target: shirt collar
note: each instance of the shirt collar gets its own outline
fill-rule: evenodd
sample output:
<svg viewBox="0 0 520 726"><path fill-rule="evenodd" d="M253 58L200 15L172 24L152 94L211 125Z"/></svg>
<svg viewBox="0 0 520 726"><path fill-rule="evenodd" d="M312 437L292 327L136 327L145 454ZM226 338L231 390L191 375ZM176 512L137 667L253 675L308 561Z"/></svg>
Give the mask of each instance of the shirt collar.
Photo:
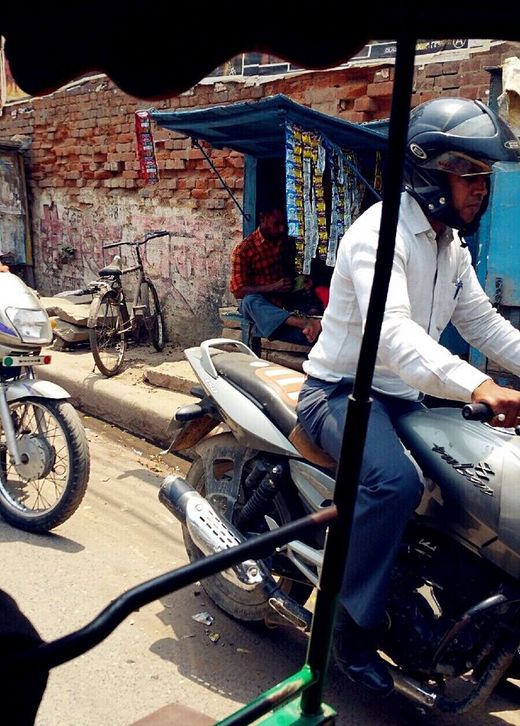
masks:
<svg viewBox="0 0 520 726"><path fill-rule="evenodd" d="M254 242L257 247L261 247L264 244L274 248L275 246L280 244L282 240L279 240L275 242L270 241L265 238L261 232L258 226L254 233Z"/></svg>
<svg viewBox="0 0 520 726"><path fill-rule="evenodd" d="M452 242L454 238L454 230L447 226L444 231L437 240L437 236L425 214L418 202L409 192L404 192L402 196L400 212L407 221L414 235L425 234L433 241L438 241L441 244L446 245Z"/></svg>

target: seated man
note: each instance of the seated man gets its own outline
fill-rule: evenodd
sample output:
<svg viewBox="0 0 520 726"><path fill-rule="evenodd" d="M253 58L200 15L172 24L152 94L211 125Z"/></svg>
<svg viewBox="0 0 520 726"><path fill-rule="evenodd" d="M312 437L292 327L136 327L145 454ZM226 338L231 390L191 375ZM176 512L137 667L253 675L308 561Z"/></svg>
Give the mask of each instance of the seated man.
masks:
<svg viewBox="0 0 520 726"><path fill-rule="evenodd" d="M259 227L234 248L232 255L232 266L230 290L239 301L239 308L242 315L254 324L253 337L263 337L303 345L313 344L321 331L321 321L311 315L321 314L323 310L318 299L312 293L312 284L309 277L303 280L295 275L295 242L287 236L284 213L278 205L272 205L264 208L260 215Z"/></svg>

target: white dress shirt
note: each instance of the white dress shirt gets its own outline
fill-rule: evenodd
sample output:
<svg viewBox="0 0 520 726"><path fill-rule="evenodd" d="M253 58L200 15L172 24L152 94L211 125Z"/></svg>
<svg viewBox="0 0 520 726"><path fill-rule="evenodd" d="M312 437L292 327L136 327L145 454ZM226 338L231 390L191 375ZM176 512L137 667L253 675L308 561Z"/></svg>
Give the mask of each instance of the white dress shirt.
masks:
<svg viewBox="0 0 520 726"><path fill-rule="evenodd" d="M476 277L468 249L462 246L457 232L448 228L439 240L416 200L403 191L396 237L395 252L373 380L373 388L391 395L414 400L425 394L469 403L473 390L489 376L452 353L437 341L450 320L469 344L516 375L520 375L520 333L494 309ZM304 370L309 375L329 381L337 381L355 376L371 291L378 242L382 203L376 203L355 221L341 240L331 282L329 303L322 318L322 332L304 364Z"/></svg>

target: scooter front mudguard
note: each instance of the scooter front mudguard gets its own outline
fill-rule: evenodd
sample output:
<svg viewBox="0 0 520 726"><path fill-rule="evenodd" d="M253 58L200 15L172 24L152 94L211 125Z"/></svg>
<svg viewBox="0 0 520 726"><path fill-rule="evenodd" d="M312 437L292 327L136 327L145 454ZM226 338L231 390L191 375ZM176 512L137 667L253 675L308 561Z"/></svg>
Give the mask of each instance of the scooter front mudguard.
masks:
<svg viewBox="0 0 520 726"><path fill-rule="evenodd" d="M70 398L70 394L58 385L49 381L34 379L28 379L26 380L19 380L8 383L6 387L6 396L8 402L30 397L36 397L52 399L61 399Z"/></svg>

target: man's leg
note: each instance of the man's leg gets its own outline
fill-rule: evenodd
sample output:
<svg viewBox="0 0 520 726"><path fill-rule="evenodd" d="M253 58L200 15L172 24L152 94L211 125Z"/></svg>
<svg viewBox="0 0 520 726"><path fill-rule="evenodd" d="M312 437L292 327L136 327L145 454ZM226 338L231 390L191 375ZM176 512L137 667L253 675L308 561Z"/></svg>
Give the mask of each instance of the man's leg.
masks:
<svg viewBox="0 0 520 726"><path fill-rule="evenodd" d="M362 463L345 577L342 590L341 600L356 622L364 628L376 628L384 619L385 600L391 570L398 552L406 524L421 499L422 485L415 467L405 451L395 431L386 403L390 397L385 397L385 405L377 398L372 402ZM334 458L338 460L342 441L349 389L343 386L340 393L327 397L313 392L298 405L299 419L311 437ZM306 414L310 410L313 421L318 421L319 432L305 420ZM407 402L396 401L396 406L407 407Z"/></svg>
<svg viewBox="0 0 520 726"><path fill-rule="evenodd" d="M253 336L267 338L271 340L280 340L301 345L309 345L309 341L303 332L304 320L296 321L290 312L273 304L262 294L245 295L239 306L240 313L246 318L254 323ZM298 327L288 324L288 321L298 323Z"/></svg>
<svg viewBox="0 0 520 726"><path fill-rule="evenodd" d="M392 687L391 678L382 660L377 656L373 632L384 623L385 605L390 576L408 520L419 502L422 491L422 485L414 465L405 453L392 424L393 402L384 397L384 404L376 398L372 404L369 420L344 578L339 598L340 606L337 625L341 637L337 659L344 672L353 680L381 693L387 693ZM306 431L317 443L337 460L341 448L349 388L330 384L323 389L312 381L304 387L298 406L299 419ZM395 408L408 406L407 402L395 401Z"/></svg>
<svg viewBox="0 0 520 726"><path fill-rule="evenodd" d="M246 295L240 302L239 308L242 315L253 322L255 327L253 334L259 337L269 338L279 327L283 325L291 313L273 304L262 294L253 294L251 295Z"/></svg>

